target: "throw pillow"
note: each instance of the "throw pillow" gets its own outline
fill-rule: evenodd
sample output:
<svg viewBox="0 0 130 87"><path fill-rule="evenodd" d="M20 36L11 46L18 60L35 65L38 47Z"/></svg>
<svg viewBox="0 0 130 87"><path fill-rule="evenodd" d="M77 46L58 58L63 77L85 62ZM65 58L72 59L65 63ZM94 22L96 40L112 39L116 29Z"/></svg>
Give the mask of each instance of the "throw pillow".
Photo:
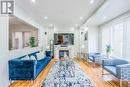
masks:
<svg viewBox="0 0 130 87"><path fill-rule="evenodd" d="M39 60L44 58L44 52L39 52L41 53L37 53L37 59Z"/></svg>
<svg viewBox="0 0 130 87"><path fill-rule="evenodd" d="M29 60L30 59L28 55L27 55L20 60Z"/></svg>

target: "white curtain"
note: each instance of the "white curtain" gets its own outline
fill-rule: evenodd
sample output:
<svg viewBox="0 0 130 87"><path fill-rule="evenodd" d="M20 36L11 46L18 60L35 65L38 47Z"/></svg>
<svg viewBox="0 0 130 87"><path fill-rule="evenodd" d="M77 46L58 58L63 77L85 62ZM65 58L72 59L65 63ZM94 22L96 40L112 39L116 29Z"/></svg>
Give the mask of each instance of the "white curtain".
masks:
<svg viewBox="0 0 130 87"><path fill-rule="evenodd" d="M122 57L123 45L123 30L124 26L123 28L123 23L120 23L106 27L102 29L102 51L105 55L106 51L105 52L106 48L106 45L111 45L113 50L112 52L112 56L115 56Z"/></svg>

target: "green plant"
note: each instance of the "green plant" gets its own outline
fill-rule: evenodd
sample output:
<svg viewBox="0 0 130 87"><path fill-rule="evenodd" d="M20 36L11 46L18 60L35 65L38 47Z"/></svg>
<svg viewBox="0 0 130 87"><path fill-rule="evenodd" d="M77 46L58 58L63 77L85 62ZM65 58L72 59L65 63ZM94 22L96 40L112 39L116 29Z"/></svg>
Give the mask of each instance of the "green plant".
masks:
<svg viewBox="0 0 130 87"><path fill-rule="evenodd" d="M106 45L106 51L107 53L111 53L112 52L112 48L111 45Z"/></svg>
<svg viewBox="0 0 130 87"><path fill-rule="evenodd" d="M31 47L36 47L36 41L35 37L30 37L30 41L29 42Z"/></svg>

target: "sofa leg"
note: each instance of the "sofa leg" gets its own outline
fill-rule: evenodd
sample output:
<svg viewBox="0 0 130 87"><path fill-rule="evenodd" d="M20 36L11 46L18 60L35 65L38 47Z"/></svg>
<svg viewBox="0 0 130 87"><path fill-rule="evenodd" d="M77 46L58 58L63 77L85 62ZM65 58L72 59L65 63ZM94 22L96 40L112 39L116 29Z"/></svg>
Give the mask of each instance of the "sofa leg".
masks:
<svg viewBox="0 0 130 87"><path fill-rule="evenodd" d="M122 80L120 78L120 87L122 87Z"/></svg>
<svg viewBox="0 0 130 87"><path fill-rule="evenodd" d="M12 80L8 80L10 81L10 85L14 82Z"/></svg>

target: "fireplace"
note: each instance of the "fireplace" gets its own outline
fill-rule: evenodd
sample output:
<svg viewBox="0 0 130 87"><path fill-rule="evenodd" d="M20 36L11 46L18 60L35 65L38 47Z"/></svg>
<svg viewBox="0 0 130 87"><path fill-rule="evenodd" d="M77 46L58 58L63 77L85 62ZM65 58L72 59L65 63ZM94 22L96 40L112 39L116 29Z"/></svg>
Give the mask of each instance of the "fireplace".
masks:
<svg viewBox="0 0 130 87"><path fill-rule="evenodd" d="M69 50L59 50L59 57L69 57Z"/></svg>
<svg viewBox="0 0 130 87"><path fill-rule="evenodd" d="M67 56L69 58L73 58L74 54L73 56L74 52L73 49L74 51L73 46L70 45L66 46L67 45L63 46L59 45L54 45L54 58L56 59L60 59L58 58Z"/></svg>

